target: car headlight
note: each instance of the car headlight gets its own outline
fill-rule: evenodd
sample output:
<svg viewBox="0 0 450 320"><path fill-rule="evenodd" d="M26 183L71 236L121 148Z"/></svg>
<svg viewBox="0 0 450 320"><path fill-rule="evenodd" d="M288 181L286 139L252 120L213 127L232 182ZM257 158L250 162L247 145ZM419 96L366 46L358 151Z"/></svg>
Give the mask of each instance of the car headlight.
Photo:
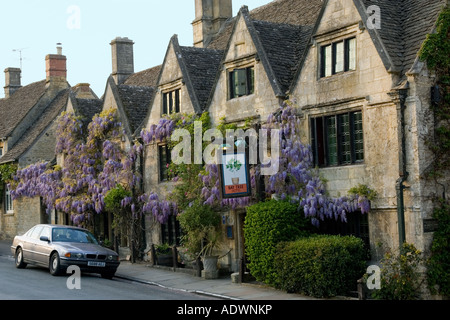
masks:
<svg viewBox="0 0 450 320"><path fill-rule="evenodd" d="M109 261L117 261L118 260L118 256L114 255L110 255L107 257Z"/></svg>
<svg viewBox="0 0 450 320"><path fill-rule="evenodd" d="M83 258L83 254L81 253L73 253L69 252L64 255L64 256L68 258L73 258L78 259Z"/></svg>

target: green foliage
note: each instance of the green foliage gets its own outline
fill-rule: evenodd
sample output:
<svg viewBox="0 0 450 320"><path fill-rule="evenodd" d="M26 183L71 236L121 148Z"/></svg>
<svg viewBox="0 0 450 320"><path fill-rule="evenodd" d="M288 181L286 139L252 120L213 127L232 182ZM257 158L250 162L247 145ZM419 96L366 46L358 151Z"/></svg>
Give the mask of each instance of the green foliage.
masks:
<svg viewBox="0 0 450 320"><path fill-rule="evenodd" d="M303 213L298 210L298 205L285 201L269 200L271 201L262 202L255 204L247 208L247 213L244 225L244 234L246 242L246 252L249 258L250 262L248 266L252 274L257 280L265 282L268 284L273 284L277 278L278 269L274 267L274 260L277 244L283 241L290 241L302 236L307 236L312 232L313 228L309 219L304 218Z"/></svg>
<svg viewBox="0 0 450 320"><path fill-rule="evenodd" d="M108 191L104 199L105 205L105 209L109 212L113 214L114 220L112 226L114 228L116 228L122 224L128 222L123 219L128 220L124 215L127 211L121 204L124 199L128 197L131 197L132 193L124 189L123 185L118 184L116 187Z"/></svg>
<svg viewBox="0 0 450 320"><path fill-rule="evenodd" d="M359 184L358 186L354 187L351 188L348 193L351 195L357 195L366 197L367 199L371 201L375 199L377 196L377 192L374 190L368 187L367 185Z"/></svg>
<svg viewBox="0 0 450 320"><path fill-rule="evenodd" d="M330 297L347 293L352 290L356 290L357 280L361 278L365 271L367 254L362 239L351 236L317 235L311 237L300 239L296 241L280 243L277 249L277 253L275 257L275 267L278 273L277 276L276 286L281 289L291 292L301 293L316 297Z"/></svg>
<svg viewBox="0 0 450 320"><path fill-rule="evenodd" d="M195 201L190 207L188 207L177 217L184 234L182 238L182 244L192 256L203 254L210 254L217 247L220 242L221 230L220 226L221 218L220 213L216 211L210 206L204 205L199 201Z"/></svg>
<svg viewBox="0 0 450 320"><path fill-rule="evenodd" d="M380 289L373 292L372 297L376 299L391 300L407 300L418 299L420 294L420 287L422 282L420 273L418 269L419 265L423 262L420 251L416 249L414 244L404 243L399 252L387 252L381 262L381 280Z"/></svg>
<svg viewBox="0 0 450 320"><path fill-rule="evenodd" d="M441 206L434 210L434 217L438 222L438 229L434 233L434 237L431 250L431 256L428 261L428 283L432 293L438 293L443 295L450 296L450 204L446 203L443 200Z"/></svg>
<svg viewBox="0 0 450 320"><path fill-rule="evenodd" d="M0 165L0 194L3 194L4 189L4 185L9 183L13 178L16 173L18 168L16 164L8 163ZM0 200L2 199L1 197Z"/></svg>
<svg viewBox="0 0 450 320"><path fill-rule="evenodd" d="M105 200L105 209L108 211L113 213L118 211L123 210L123 208L121 204L122 200L126 198L131 196L131 192L124 189L123 185L118 184L115 188L109 190L105 197L104 202Z"/></svg>
<svg viewBox="0 0 450 320"><path fill-rule="evenodd" d="M428 67L436 72L437 80L437 84L441 98L439 102L433 105L433 109L435 118L435 136L433 140L427 141L430 148L434 153L435 157L430 175L437 177L442 176L444 171L450 167L450 35L450 8L446 7L441 13L438 19L435 33L429 34L420 51L419 56L422 61L426 61Z"/></svg>

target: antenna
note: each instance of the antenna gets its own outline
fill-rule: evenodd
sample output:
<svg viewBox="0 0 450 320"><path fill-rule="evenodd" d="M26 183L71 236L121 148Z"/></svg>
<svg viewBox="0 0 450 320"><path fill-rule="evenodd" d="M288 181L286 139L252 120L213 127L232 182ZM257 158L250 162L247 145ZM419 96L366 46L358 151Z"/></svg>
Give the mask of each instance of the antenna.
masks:
<svg viewBox="0 0 450 320"><path fill-rule="evenodd" d="M23 70L22 71L23 66L23 62L22 51L28 48L21 48L19 49L14 49L11 51L15 52L19 52L20 60L20 68L22 72Z"/></svg>

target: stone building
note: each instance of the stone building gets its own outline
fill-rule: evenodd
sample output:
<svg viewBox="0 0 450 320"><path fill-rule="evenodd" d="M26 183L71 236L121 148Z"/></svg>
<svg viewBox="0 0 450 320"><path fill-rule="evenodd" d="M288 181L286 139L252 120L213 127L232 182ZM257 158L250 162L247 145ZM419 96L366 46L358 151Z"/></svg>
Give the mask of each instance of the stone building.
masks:
<svg viewBox="0 0 450 320"><path fill-rule="evenodd" d="M435 80L433 74L417 56L427 34L433 32L437 18L447 1L406 0L397 2L386 0L276 0L250 11L243 6L236 17L231 17L231 1L195 1L194 47L179 47L176 35L171 39L144 126L148 128L158 122L170 102L172 112L187 113L209 111L215 125L224 117L226 122L241 125L250 118L252 123L263 123L269 114L275 111L283 100L290 98L297 102L302 120L304 142L312 146L316 164L327 182L326 186L332 196L345 196L350 188L363 184L377 191L378 196L372 203L372 211L367 215L350 217L350 226L346 231L361 237L370 245L373 260L379 259L386 248L396 248L401 241L413 242L420 250L429 250L433 231L428 226L433 208L432 197L442 193L441 183L448 189L448 178L436 183L424 178L432 156L424 143L434 129L430 117L430 89ZM173 182L166 181L162 165L167 153L163 142L148 145L145 158L145 190L166 194L173 188ZM234 239L228 242L232 250L222 263L235 272L243 253L242 224L246 210L232 210L226 214L234 218ZM177 226L170 225L148 230L147 243L173 241ZM210 68L205 71L205 62Z"/></svg>
<svg viewBox="0 0 450 320"><path fill-rule="evenodd" d="M66 79L66 58L58 49L58 54L51 54L46 56L46 79L22 87L20 81L20 69L8 68L4 71L6 76L5 98L0 100L0 119L1 151L0 165L15 164L20 168L42 161L53 161L55 157L54 147L55 149L54 121L62 111L68 98L70 87ZM6 184L3 189L0 213L0 233L2 238L11 238L19 233L23 233L35 224L43 222L50 222L50 217L46 215L45 210L42 206L39 198L12 200Z"/></svg>

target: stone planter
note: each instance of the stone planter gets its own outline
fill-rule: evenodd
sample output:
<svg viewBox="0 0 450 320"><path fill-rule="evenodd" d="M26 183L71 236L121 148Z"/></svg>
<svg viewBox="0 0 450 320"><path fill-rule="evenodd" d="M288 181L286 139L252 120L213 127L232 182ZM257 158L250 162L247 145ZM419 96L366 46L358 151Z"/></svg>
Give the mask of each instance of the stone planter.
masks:
<svg viewBox="0 0 450 320"><path fill-rule="evenodd" d="M157 254L157 265L164 266L168 266L172 267L173 265L173 258L171 254Z"/></svg>
<svg viewBox="0 0 450 320"><path fill-rule="evenodd" d="M202 277L206 279L214 279L218 278L219 273L218 266L218 256L204 256L202 259L203 264Z"/></svg>

